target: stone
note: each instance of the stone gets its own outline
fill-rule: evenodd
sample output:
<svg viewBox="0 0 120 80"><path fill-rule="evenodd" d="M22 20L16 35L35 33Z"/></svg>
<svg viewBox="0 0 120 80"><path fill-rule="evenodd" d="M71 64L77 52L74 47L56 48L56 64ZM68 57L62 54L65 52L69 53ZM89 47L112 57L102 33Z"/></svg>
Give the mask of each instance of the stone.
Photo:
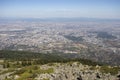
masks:
<svg viewBox="0 0 120 80"><path fill-rule="evenodd" d="M76 80L82 80L82 77L80 76L76 78L78 79Z"/></svg>
<svg viewBox="0 0 120 80"><path fill-rule="evenodd" d="M101 78L99 74L97 72L96 77L97 78Z"/></svg>

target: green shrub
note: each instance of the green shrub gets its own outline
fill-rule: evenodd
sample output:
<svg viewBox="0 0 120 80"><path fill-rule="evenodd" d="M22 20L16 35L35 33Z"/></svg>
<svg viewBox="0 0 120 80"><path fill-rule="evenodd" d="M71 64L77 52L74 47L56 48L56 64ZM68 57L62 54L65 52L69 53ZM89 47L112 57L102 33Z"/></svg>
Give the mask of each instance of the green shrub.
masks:
<svg viewBox="0 0 120 80"><path fill-rule="evenodd" d="M104 73L110 73L112 75L118 74L118 71L120 71L120 67L114 67L102 66L100 69L101 72Z"/></svg>

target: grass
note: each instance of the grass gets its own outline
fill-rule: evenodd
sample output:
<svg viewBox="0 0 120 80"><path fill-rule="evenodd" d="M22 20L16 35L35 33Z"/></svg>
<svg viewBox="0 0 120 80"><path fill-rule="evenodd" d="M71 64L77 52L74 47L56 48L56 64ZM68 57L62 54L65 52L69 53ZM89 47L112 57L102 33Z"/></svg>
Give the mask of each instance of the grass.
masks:
<svg viewBox="0 0 120 80"><path fill-rule="evenodd" d="M21 77L16 80L24 80L29 79L29 78L33 80L36 76L37 78L37 74L41 74L48 73L49 74L54 72L54 69L52 68L45 69L41 69L36 65L31 65L33 66L28 66L21 69L22 70L15 71L17 72L13 75L19 75ZM44 80L48 80L50 79L46 79Z"/></svg>
<svg viewBox="0 0 120 80"><path fill-rule="evenodd" d="M3 74L4 74L15 71L16 70L12 68L8 68L10 69L4 71L0 73L0 75Z"/></svg>
<svg viewBox="0 0 120 80"><path fill-rule="evenodd" d="M56 66L56 64L54 63L49 63L46 65L51 66Z"/></svg>
<svg viewBox="0 0 120 80"><path fill-rule="evenodd" d="M54 69L53 68L49 68L45 70L41 69L39 70L39 74L46 73L48 73L49 74L54 72Z"/></svg>
<svg viewBox="0 0 120 80"><path fill-rule="evenodd" d="M19 76L21 77L16 80L24 80L30 77L32 75L30 73L26 72L25 72Z"/></svg>
<svg viewBox="0 0 120 80"><path fill-rule="evenodd" d="M50 80L46 78L45 78L42 80Z"/></svg>
<svg viewBox="0 0 120 80"><path fill-rule="evenodd" d="M111 73L109 74L114 75L118 74L118 71L120 71L120 67L113 67L105 66L101 66L100 71L103 73Z"/></svg>

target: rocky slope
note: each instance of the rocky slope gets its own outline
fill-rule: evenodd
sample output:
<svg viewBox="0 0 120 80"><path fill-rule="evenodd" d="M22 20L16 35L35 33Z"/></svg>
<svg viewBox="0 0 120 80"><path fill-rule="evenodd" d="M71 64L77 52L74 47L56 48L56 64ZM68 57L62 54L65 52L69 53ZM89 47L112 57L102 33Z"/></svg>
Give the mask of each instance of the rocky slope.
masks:
<svg viewBox="0 0 120 80"><path fill-rule="evenodd" d="M100 72L100 66L96 66L95 68L97 68L93 70L92 68L91 70L92 66L83 65L79 63L75 62L73 63L67 63L63 64L57 63L51 66L46 65L42 65L41 68L43 69L52 68L54 69L54 73L46 74L48 73L44 74L38 74L38 77L37 75L36 80L120 80L120 78L117 77L118 73L117 75L112 75L109 73L105 74L105 73Z"/></svg>
<svg viewBox="0 0 120 80"><path fill-rule="evenodd" d="M5 74L0 74L0 80L120 80L120 67L117 72L117 74L115 71L116 69L110 66L106 66L108 67L103 69L103 66L101 66L95 65L97 66L84 65L79 62L68 62L66 63L50 63L42 65L35 65L27 66L20 68L17 69L11 72L3 73ZM105 71L102 71L103 70Z"/></svg>

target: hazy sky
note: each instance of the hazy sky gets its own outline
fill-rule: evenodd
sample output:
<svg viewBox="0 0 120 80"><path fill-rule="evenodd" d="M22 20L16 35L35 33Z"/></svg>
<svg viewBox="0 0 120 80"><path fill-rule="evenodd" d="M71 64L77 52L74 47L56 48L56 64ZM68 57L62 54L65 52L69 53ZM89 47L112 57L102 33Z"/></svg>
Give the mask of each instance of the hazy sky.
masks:
<svg viewBox="0 0 120 80"><path fill-rule="evenodd" d="M44 18L61 17L66 17L70 18L77 17L81 17L98 18L116 18L120 19L120 0L0 0L0 17L8 17L25 18Z"/></svg>

